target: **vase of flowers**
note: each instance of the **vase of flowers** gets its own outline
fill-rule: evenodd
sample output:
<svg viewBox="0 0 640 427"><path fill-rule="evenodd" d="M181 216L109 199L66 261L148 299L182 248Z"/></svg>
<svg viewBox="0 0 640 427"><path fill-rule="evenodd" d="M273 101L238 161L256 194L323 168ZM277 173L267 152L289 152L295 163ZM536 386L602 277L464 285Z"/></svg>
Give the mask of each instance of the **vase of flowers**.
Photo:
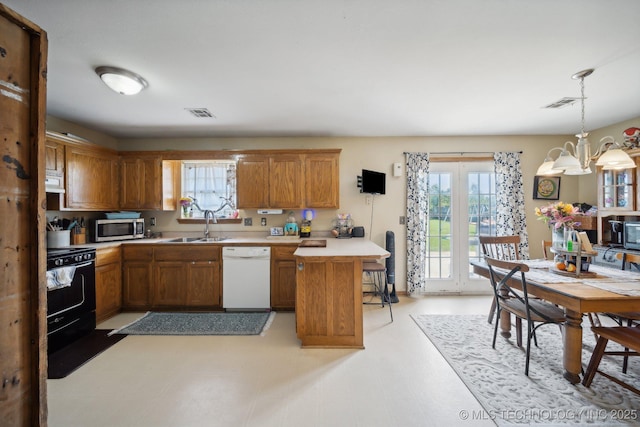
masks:
<svg viewBox="0 0 640 427"><path fill-rule="evenodd" d="M179 201L183 211L183 217L188 217L189 213L189 209L191 206L193 201L192 198L188 197L182 197Z"/></svg>
<svg viewBox="0 0 640 427"><path fill-rule="evenodd" d="M552 230L552 246L559 249L565 248L567 237L574 228L580 225L580 222L575 220L575 216L580 212L578 207L574 207L573 205L559 201L553 204L547 206L535 208L535 212L538 219L546 223Z"/></svg>

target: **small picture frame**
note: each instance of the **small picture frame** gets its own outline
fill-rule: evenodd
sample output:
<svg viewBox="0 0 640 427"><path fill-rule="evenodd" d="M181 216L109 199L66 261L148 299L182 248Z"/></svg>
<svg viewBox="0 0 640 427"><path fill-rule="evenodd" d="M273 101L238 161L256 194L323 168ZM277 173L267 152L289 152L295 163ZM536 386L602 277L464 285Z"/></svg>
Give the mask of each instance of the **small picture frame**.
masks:
<svg viewBox="0 0 640 427"><path fill-rule="evenodd" d="M559 200L560 188L560 177L554 176L535 176L534 178L533 199L542 200Z"/></svg>

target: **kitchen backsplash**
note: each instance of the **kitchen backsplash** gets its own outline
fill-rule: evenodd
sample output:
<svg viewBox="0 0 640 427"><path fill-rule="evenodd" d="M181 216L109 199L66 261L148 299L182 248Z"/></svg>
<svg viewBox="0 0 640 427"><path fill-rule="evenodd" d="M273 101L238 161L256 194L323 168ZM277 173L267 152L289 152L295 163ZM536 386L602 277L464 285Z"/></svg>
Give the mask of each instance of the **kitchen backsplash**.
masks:
<svg viewBox="0 0 640 427"><path fill-rule="evenodd" d="M210 230L229 232L262 232L269 234L271 227L284 227L290 211L293 211L299 226L303 219L303 210L283 210L283 214L258 214L256 210L240 210L240 217L243 221L239 224L210 224ZM155 232L198 232L203 230L203 224L181 224L177 222L179 211L143 211L141 217L145 219L145 227ZM329 232L333 227L333 223L335 216L346 212L328 209L324 210L316 209L314 218L311 222L311 233L318 232ZM47 220L50 221L57 217L59 221L63 219L84 218L88 228L92 220L104 218L104 213L100 212L74 211L60 211L48 210L46 214ZM354 225L363 226L368 230L368 225L363 218L353 218ZM251 218L252 225L245 226L244 218ZM155 225L151 225L151 218L155 218ZM262 218L266 219L266 225L262 225Z"/></svg>

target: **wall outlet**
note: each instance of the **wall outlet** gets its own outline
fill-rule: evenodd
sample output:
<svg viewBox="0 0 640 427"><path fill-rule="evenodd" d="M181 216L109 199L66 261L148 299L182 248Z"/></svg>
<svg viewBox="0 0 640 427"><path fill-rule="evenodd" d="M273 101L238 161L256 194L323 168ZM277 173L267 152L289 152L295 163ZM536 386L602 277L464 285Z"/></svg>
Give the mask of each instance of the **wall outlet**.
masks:
<svg viewBox="0 0 640 427"><path fill-rule="evenodd" d="M405 225L406 223L406 217L404 216L400 216L399 219L399 224L401 225Z"/></svg>
<svg viewBox="0 0 640 427"><path fill-rule="evenodd" d="M267 226L267 219L263 217L262 219L261 217L261 226Z"/></svg>
<svg viewBox="0 0 640 427"><path fill-rule="evenodd" d="M150 226L156 226L156 219L155 217L151 217L150 220Z"/></svg>
<svg viewBox="0 0 640 427"><path fill-rule="evenodd" d="M252 218L244 218L244 226L252 226Z"/></svg>
<svg viewBox="0 0 640 427"><path fill-rule="evenodd" d="M373 196L369 194L368 193L365 197L365 204L367 205L371 205Z"/></svg>

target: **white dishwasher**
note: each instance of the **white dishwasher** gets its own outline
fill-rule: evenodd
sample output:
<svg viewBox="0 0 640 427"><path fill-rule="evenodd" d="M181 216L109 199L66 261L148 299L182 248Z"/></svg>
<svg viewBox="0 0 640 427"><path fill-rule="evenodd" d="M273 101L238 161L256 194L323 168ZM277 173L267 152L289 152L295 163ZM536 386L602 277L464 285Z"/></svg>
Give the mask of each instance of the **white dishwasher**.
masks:
<svg viewBox="0 0 640 427"><path fill-rule="evenodd" d="M270 301L270 247L254 247L226 246L222 248L223 271L223 308L227 310L249 311L264 310L269 310L271 306Z"/></svg>

